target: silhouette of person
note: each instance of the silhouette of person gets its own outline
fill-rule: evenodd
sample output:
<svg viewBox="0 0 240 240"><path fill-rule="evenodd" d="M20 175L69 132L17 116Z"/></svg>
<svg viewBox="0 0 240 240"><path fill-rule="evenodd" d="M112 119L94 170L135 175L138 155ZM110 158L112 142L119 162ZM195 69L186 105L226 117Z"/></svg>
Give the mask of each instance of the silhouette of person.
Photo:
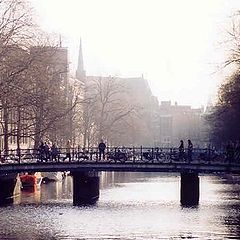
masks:
<svg viewBox="0 0 240 240"><path fill-rule="evenodd" d="M192 161L192 157L193 145L190 139L188 139L188 161L191 162Z"/></svg>
<svg viewBox="0 0 240 240"><path fill-rule="evenodd" d="M50 151L49 146L47 142L45 142L44 147L45 156L46 158L46 163L50 158Z"/></svg>
<svg viewBox="0 0 240 240"><path fill-rule="evenodd" d="M104 160L105 158L105 152L106 146L104 142L103 141L102 139L98 146L99 152L99 160L101 160L102 155Z"/></svg>
<svg viewBox="0 0 240 240"><path fill-rule="evenodd" d="M64 161L68 158L70 162L71 160L71 145L70 140L67 141L66 150L66 156L63 158L63 162Z"/></svg>
<svg viewBox="0 0 240 240"><path fill-rule="evenodd" d="M55 160L55 161L59 160L58 155L59 157L59 152L57 147L56 144L52 144L51 149L51 155L52 161Z"/></svg>
<svg viewBox="0 0 240 240"><path fill-rule="evenodd" d="M179 160L183 160L184 156L184 144L183 140L180 140L179 153Z"/></svg>
<svg viewBox="0 0 240 240"><path fill-rule="evenodd" d="M43 141L40 141L40 144L38 148L39 158L41 162L43 162L45 150L45 147Z"/></svg>

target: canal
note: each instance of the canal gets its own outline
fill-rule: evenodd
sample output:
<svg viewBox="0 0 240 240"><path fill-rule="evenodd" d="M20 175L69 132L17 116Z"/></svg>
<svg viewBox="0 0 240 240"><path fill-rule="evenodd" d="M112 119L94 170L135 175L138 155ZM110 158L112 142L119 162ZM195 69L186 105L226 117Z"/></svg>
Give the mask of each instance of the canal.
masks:
<svg viewBox="0 0 240 240"><path fill-rule="evenodd" d="M91 239L117 239L121 240L148 239L240 239L240 179L233 179L229 177L206 175L200 176L200 206L191 208L181 207L179 202L180 188L180 177L176 174L150 173L102 173L100 178L101 183L100 198L96 205L92 206L75 207L72 203L72 177L68 176L62 181L42 184L40 188L29 191L20 191L16 187L14 202L11 206L0 207L0 239L26 240Z"/></svg>

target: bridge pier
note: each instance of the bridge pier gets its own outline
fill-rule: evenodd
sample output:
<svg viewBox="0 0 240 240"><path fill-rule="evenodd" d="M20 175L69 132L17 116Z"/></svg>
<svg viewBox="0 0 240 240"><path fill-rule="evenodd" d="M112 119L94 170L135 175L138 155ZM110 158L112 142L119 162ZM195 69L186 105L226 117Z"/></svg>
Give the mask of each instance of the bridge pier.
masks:
<svg viewBox="0 0 240 240"><path fill-rule="evenodd" d="M184 172L186 173L181 173L181 192L180 201L183 206L194 206L198 205L199 201L199 178L198 173L190 173Z"/></svg>
<svg viewBox="0 0 240 240"><path fill-rule="evenodd" d="M12 204L14 199L13 200L14 189L16 184L17 178L17 174L2 174L4 175L0 175L0 206L7 204Z"/></svg>
<svg viewBox="0 0 240 240"><path fill-rule="evenodd" d="M92 204L96 203L99 197L99 179L98 172L92 172L94 171L88 172L81 171L77 171L72 173L73 177L73 205L78 206L76 205Z"/></svg>

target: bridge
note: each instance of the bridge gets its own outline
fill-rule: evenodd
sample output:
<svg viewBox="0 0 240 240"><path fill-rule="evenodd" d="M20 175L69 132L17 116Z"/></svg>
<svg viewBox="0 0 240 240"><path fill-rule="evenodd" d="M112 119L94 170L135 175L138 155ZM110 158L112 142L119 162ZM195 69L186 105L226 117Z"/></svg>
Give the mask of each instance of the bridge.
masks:
<svg viewBox="0 0 240 240"><path fill-rule="evenodd" d="M184 205L196 205L199 201L199 173L209 174L220 173L239 174L240 168L239 153L229 154L223 151L218 151L210 149L194 149L190 152L179 152L177 148L151 148L141 147L137 148L131 147L114 147L107 148L105 153L101 157L97 148L82 149L78 148L71 149L70 158L66 158L67 149L59 149L58 153L53 155L49 152L40 153L35 149L22 149L19 151L11 151L5 155L0 166L0 175L13 173L36 172L44 172L71 171L73 178L73 201L75 205L85 203L94 202L99 196L99 178L98 173L102 171L140 172L175 172L181 174L181 203Z"/></svg>

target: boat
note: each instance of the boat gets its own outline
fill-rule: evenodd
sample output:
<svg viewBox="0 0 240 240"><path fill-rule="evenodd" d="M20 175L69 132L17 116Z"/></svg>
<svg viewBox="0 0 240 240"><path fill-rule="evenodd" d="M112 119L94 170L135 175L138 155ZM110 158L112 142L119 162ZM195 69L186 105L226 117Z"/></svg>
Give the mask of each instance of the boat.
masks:
<svg viewBox="0 0 240 240"><path fill-rule="evenodd" d="M63 172L42 172L43 182L45 183L57 181L62 181L64 177L64 176Z"/></svg>
<svg viewBox="0 0 240 240"><path fill-rule="evenodd" d="M40 186L42 181L42 177L40 173L36 172L38 173L26 173L22 175L20 175L21 187L21 189L29 188L33 187Z"/></svg>

